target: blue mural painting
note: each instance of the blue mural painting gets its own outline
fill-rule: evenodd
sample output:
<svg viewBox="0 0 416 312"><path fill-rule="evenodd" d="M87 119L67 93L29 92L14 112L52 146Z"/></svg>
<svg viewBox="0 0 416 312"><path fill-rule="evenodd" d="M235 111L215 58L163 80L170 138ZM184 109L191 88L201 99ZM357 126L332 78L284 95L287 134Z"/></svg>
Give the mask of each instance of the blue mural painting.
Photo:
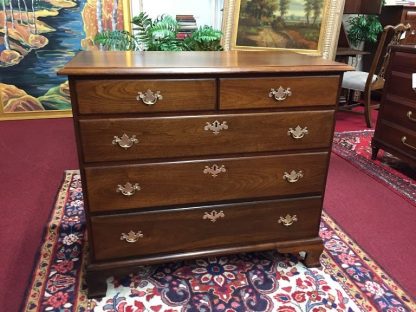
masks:
<svg viewBox="0 0 416 312"><path fill-rule="evenodd" d="M71 108L70 104L68 84L65 77L57 76L56 71L65 65L79 50L94 48L92 40L99 29L123 29L122 0L0 0L0 97L4 113L11 112L65 110ZM115 17L112 12L117 12Z"/></svg>

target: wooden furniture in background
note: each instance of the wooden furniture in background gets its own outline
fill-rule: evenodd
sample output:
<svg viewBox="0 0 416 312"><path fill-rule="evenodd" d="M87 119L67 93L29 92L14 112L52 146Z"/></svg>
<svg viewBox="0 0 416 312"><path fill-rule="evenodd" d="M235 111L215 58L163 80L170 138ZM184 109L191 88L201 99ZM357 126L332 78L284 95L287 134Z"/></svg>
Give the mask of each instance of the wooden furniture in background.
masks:
<svg viewBox="0 0 416 312"><path fill-rule="evenodd" d="M356 66L357 58L360 56L369 54L370 52L358 50L352 48L344 47L338 47L336 54L336 61L344 63L349 64L349 58L351 57L355 60L353 60L350 65L354 67Z"/></svg>
<svg viewBox="0 0 416 312"><path fill-rule="evenodd" d="M372 143L372 159L376 159L378 151L381 148L392 154L413 165L416 165L416 91L412 89L412 74L416 72L416 46L395 46L392 50L391 61L387 70L386 81L381 105L377 123Z"/></svg>
<svg viewBox="0 0 416 312"><path fill-rule="evenodd" d="M380 14L381 9L383 0L345 0L344 10L344 14Z"/></svg>
<svg viewBox="0 0 416 312"><path fill-rule="evenodd" d="M342 22L340 30L336 55L336 60L345 63L349 63L349 57L353 58L352 62L352 66L356 67L358 65L353 63L354 61L357 62L359 56L367 55L371 54L370 52L357 50L351 47L344 25ZM344 7L343 14L373 14L377 15L380 14L382 5L382 0L346 0Z"/></svg>
<svg viewBox="0 0 416 312"><path fill-rule="evenodd" d="M390 58L391 47L398 44L403 33L407 31L408 27L402 24L395 26L386 26L378 43L378 46L369 72L357 71L346 72L342 81L342 88L349 90L356 90L364 93L364 113L366 124L368 128L372 128L371 113L371 109L380 106L378 105L371 105L371 91L383 89L385 80L385 71ZM353 111L352 108L362 103L353 103L340 106L340 110L356 113L358 111Z"/></svg>
<svg viewBox="0 0 416 312"><path fill-rule="evenodd" d="M342 73L352 68L346 65L309 56L289 53L233 51L229 52L80 52L60 73L69 77L87 218L90 253L87 268L88 297L99 297L105 294L107 277L127 274L139 265L224 254L270 249L296 253L305 251L304 263L308 266L320 266L319 258L323 248L318 232L334 125L334 116Z"/></svg>
<svg viewBox="0 0 416 312"><path fill-rule="evenodd" d="M416 44L416 6L408 6L398 5L396 6L383 6L380 17L380 21L383 26L390 25L396 25L401 23L407 25L405 24L410 24L411 27L407 33L405 38L401 42L401 44Z"/></svg>
<svg viewBox="0 0 416 312"><path fill-rule="evenodd" d="M410 29L406 33L405 38L401 40L400 44L416 44L416 6L408 6L398 5L392 6L383 6L380 16L380 21L383 27L390 25L397 25L401 23L405 25L410 24ZM365 49L367 51L371 51L370 55L365 55L363 58L363 70L367 72L370 68L373 61L374 55L376 48L376 44L367 44L366 42Z"/></svg>

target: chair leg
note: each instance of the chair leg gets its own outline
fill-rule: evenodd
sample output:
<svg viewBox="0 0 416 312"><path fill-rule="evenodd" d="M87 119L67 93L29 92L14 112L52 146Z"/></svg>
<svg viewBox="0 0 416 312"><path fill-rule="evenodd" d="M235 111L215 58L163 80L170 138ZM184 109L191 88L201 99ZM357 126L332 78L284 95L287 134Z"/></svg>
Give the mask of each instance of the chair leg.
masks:
<svg viewBox="0 0 416 312"><path fill-rule="evenodd" d="M371 91L369 91L365 93L364 102L364 109L365 120L368 128L372 128L371 113Z"/></svg>
<svg viewBox="0 0 416 312"><path fill-rule="evenodd" d="M353 103L354 94L354 90L350 89L348 89L347 96L348 97L347 100L347 105L352 105Z"/></svg>

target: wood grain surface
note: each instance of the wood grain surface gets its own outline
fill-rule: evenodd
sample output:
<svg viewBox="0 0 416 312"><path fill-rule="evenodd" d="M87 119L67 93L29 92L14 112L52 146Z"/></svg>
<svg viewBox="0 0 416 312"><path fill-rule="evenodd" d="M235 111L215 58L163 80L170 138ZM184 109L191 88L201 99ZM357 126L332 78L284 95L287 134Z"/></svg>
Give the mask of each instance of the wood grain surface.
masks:
<svg viewBox="0 0 416 312"><path fill-rule="evenodd" d="M92 217L92 234L94 238L94 254L96 260L106 260L134 256L158 254L169 252L180 252L205 248L244 244L249 244L255 242L281 241L292 239L315 237L319 226L321 198L258 202L230 205L203 207L188 209L158 212ZM120 239L121 233L142 231L143 237L133 244ZM285 226L278 222L280 217L284 217L288 214L297 216L298 221L289 226ZM206 213L210 214L214 211L225 215L214 222L203 218Z"/></svg>
<svg viewBox="0 0 416 312"><path fill-rule="evenodd" d="M181 80L169 79L165 80L155 79L151 80L135 79L110 79L106 80L76 80L75 82L78 99L79 110L81 114L106 113L148 113L163 112L186 111L211 110L215 109L216 105L216 83L215 79L185 79ZM154 92L159 91L163 98L159 100L153 105L147 105L137 98L139 92L145 93L148 89Z"/></svg>
<svg viewBox="0 0 416 312"><path fill-rule="evenodd" d="M337 102L336 96L339 85L339 76L315 77L285 77L263 78L229 79L225 78L220 80L220 109L227 109L271 108L300 107L319 105L334 106ZM274 97L269 96L271 89L279 90L279 86L286 90L289 89L292 95L281 101L277 101Z"/></svg>
<svg viewBox="0 0 416 312"><path fill-rule="evenodd" d="M79 76L86 75L111 75L115 74L134 75L150 75L159 74L164 75L214 74L253 73L283 73L312 72L341 72L354 69L349 65L306 55L291 52L273 51L205 51L171 52L150 51L142 52L118 51L81 51L63 68L57 72L61 75Z"/></svg>
<svg viewBox="0 0 416 312"><path fill-rule="evenodd" d="M326 111L273 113L234 114L170 117L103 119L95 119L81 120L80 123L83 157L86 162L92 162L176 157L230 154L231 153L264 152L318 148L330 147L334 116L334 111L328 110ZM125 149L113 144L114 136L121 137L124 133L131 138L134 134L138 140L138 144L134 144L131 148ZM308 129L308 133L302 139L295 139L287 133L290 128L294 129L298 126ZM213 124L216 120L220 123L226 122L228 128L220 131L217 135L211 130L204 130L208 123Z"/></svg>
<svg viewBox="0 0 416 312"><path fill-rule="evenodd" d="M157 206L164 206L260 197L303 194L308 193L318 193L323 191L326 172L327 153L312 153L308 154L301 154L223 159L135 165L124 165L109 167L89 167L85 168L87 188L89 196L89 207L91 211L97 212ZM125 196L116 191L119 184L123 186L127 183L138 183L141 189L131 196ZM283 177L286 172L290 174L292 170L302 171L304 177L295 183L289 183ZM219 167L224 166L225 172L218 173L216 177L208 173L204 173L204 169L213 167L215 164Z"/></svg>

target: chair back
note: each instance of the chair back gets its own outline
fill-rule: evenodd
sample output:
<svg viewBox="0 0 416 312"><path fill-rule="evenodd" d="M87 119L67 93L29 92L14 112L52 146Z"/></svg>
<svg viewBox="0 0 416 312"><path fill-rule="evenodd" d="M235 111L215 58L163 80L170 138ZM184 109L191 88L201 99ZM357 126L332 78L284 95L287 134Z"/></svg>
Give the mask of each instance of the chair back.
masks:
<svg viewBox="0 0 416 312"><path fill-rule="evenodd" d="M383 88L385 80L384 78L386 69L390 58L391 51L391 47L399 44L405 33L411 28L410 24L405 25L403 24L399 24L395 26L389 25L385 26L378 44L376 52L372 62L368 77L366 83L365 90L374 90ZM376 80L374 81L374 76L376 76Z"/></svg>

